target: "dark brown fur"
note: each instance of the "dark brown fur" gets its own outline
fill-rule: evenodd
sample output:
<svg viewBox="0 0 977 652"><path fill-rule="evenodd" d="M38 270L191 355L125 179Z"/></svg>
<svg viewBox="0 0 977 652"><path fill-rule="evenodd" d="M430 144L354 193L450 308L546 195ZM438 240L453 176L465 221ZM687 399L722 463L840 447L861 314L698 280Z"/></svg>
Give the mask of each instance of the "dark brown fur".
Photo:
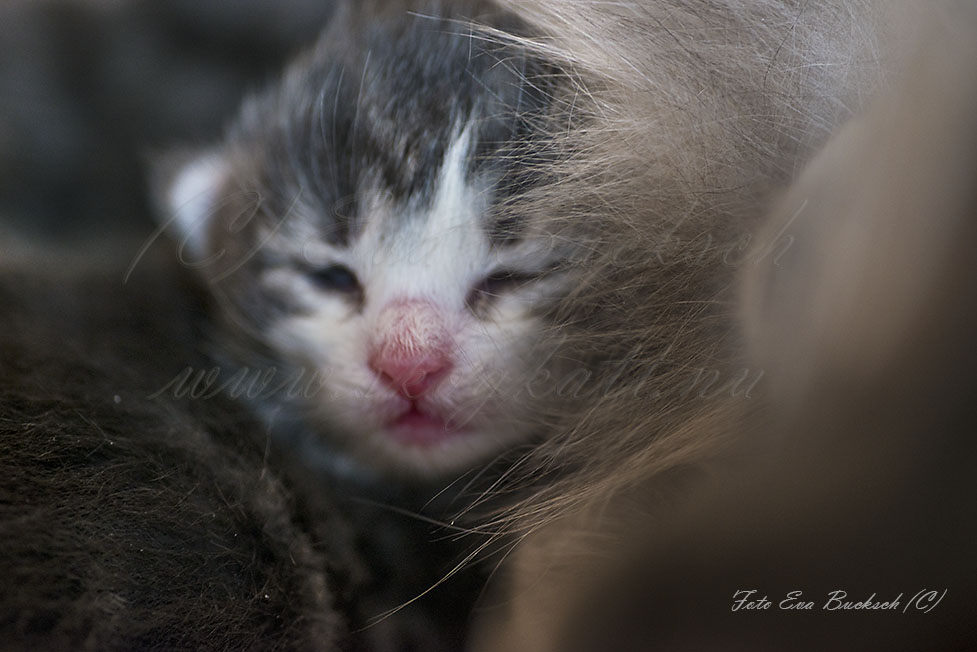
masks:
<svg viewBox="0 0 977 652"><path fill-rule="evenodd" d="M308 649L337 644L346 626L336 612L345 581L332 576L326 559L356 568L341 522L323 524L324 540L295 517L295 502L277 474L267 469L260 441L247 436L256 428L248 416L225 401L203 405L170 397L150 398L186 363L198 359L192 310L179 279L147 263L123 286L123 266L74 267L63 259L50 257L52 272L5 270L2 288L5 313L2 343L0 445L3 449L0 488L0 563L9 587L0 601L0 647L7 649L242 649L247 647Z"/></svg>

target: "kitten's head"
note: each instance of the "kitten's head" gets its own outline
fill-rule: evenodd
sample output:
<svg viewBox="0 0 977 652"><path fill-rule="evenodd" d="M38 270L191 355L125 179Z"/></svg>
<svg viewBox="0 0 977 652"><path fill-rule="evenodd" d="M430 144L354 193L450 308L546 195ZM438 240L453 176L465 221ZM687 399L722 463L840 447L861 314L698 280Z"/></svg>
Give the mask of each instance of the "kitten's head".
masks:
<svg viewBox="0 0 977 652"><path fill-rule="evenodd" d="M184 164L167 191L171 225L180 237L184 261L200 268L214 293L225 340L237 365L265 375L256 401L265 408L286 407L324 437L370 467L426 475L462 470L532 436L540 428L533 415L531 383L550 363L547 312L569 285L567 239L554 225L519 215L519 198L537 182L554 150L552 141L540 137L549 112L549 80L541 66L512 49L487 42L453 17L407 16L371 21L350 15L335 21L317 48L290 68L281 83L248 103L224 143Z"/></svg>

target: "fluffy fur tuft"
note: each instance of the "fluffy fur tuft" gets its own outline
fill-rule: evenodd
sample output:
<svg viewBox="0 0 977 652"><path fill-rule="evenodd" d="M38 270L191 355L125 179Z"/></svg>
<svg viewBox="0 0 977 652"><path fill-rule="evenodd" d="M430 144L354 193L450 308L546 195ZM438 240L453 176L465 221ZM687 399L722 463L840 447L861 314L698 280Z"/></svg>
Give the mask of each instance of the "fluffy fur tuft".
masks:
<svg viewBox="0 0 977 652"><path fill-rule="evenodd" d="M736 273L736 316L729 319L747 335L738 360L763 369L768 382L746 413L721 395L680 421L635 422L605 432L605 436L635 437L632 450L604 460L618 467L613 480L578 475L543 516L528 510L515 518L533 530L508 562L509 580L500 602L486 604L478 650L709 649L970 649L974 640L973 539L977 526L970 469L977 457L972 435L974 287L968 254L975 242L973 177L977 159L977 132L974 128L977 15L972 7L949 3L926 8L920 45L910 49L913 38L894 42L879 75L894 66L879 94L857 118L840 128L758 228L758 238ZM890 615L827 611L824 606L831 591L844 590L852 601L868 599L912 601L915 592L937 586L947 599L925 615L914 605ZM731 613L736 591L751 589L774 600L769 611ZM809 612L781 611L780 601L797 589L814 604ZM632 415L642 409L633 398L606 407ZM668 441L692 443L680 456L668 456ZM657 448L650 464L631 464ZM785 247L768 249L779 238Z"/></svg>
<svg viewBox="0 0 977 652"><path fill-rule="evenodd" d="M738 269L780 256L788 245L777 233L761 235L760 224L772 193L788 184L794 174L883 77L878 44L888 27L872 2L671 2L619 3L504 2L541 37L515 41L561 67L569 80L556 99L563 112L552 124L553 137L567 143L549 181L521 196L520 211L571 224L586 253L578 262L580 279L562 305L552 334L565 368L532 389L544 397L539 417L554 434L517 461L506 475L517 487L544 478L532 495L501 510L497 526L522 532L654 473L690 466L721 449L721 437L688 425L698 418L732 424L751 410L762 388L763 366L742 361L732 288ZM514 39L494 31L491 38Z"/></svg>

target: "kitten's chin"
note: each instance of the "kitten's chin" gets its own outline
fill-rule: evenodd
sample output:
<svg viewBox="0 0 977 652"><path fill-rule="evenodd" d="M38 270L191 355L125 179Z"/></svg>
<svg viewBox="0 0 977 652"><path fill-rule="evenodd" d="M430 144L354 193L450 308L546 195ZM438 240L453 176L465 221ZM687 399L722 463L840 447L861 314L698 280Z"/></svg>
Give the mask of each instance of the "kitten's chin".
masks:
<svg viewBox="0 0 977 652"><path fill-rule="evenodd" d="M413 405L410 409L392 421L387 427L384 434L402 445L423 448L431 448L453 438L466 436L466 429L449 423L437 415L424 411Z"/></svg>
<svg viewBox="0 0 977 652"><path fill-rule="evenodd" d="M508 447L525 439L526 433L518 427L502 428L486 427L482 421L457 424L434 413L426 412L422 409L408 411L393 419L361 440L357 456L376 471L400 477L430 480L467 472L493 459Z"/></svg>
<svg viewBox="0 0 977 652"><path fill-rule="evenodd" d="M533 434L535 422L524 416L519 404L483 398L465 408L460 407L461 401L452 401L433 395L411 400L398 396L383 396L371 401L359 401L355 409L339 410L324 402L317 404L323 432L334 433L334 445L348 455L348 459L369 474L379 477L397 478L410 482L436 480L467 473L495 460L508 449L526 442Z"/></svg>

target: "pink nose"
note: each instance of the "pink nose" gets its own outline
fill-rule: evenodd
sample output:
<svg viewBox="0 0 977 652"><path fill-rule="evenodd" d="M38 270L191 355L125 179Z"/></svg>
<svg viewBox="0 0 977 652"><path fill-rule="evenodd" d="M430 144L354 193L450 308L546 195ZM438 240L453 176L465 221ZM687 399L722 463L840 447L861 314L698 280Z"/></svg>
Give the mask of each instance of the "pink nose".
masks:
<svg viewBox="0 0 977 652"><path fill-rule="evenodd" d="M445 357L435 356L410 356L405 358L382 356L375 357L370 361L372 366L383 382L395 389L406 398L417 398L436 386L444 377L450 369L450 363Z"/></svg>
<svg viewBox="0 0 977 652"><path fill-rule="evenodd" d="M431 390L446 376L452 367L450 339L447 335L442 314L434 305L422 300L403 300L392 303L383 309L379 315L373 349L368 364L385 384L393 388L406 398L416 398Z"/></svg>

